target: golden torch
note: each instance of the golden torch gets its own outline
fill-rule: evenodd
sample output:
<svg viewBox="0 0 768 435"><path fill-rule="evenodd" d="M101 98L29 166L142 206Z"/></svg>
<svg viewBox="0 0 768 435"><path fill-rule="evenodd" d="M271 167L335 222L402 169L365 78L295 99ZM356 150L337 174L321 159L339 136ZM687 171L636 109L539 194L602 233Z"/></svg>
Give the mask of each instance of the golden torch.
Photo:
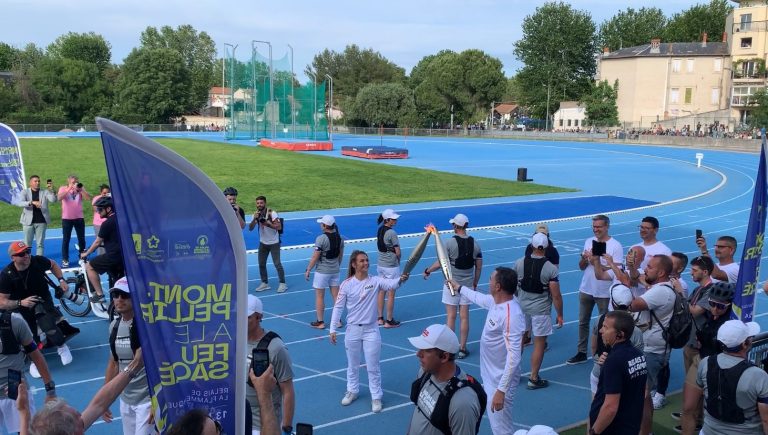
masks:
<svg viewBox="0 0 768 435"><path fill-rule="evenodd" d="M456 296L456 292L452 285L450 284L450 280L452 280L452 276L449 259L441 240L438 230L431 223L427 228L427 230L435 235L436 248L438 260L440 264L443 274L448 286L452 296Z"/></svg>
<svg viewBox="0 0 768 435"><path fill-rule="evenodd" d="M425 250L429 240L431 233L428 229L425 234L416 246L409 257L404 267L403 272L405 274L409 274L414 269L416 265L420 260Z"/></svg>

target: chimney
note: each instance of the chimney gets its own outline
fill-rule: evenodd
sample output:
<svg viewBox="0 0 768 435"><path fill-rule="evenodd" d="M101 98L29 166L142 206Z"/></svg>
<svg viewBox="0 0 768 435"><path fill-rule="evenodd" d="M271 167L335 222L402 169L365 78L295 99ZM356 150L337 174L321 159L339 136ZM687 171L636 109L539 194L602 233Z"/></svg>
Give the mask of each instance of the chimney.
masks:
<svg viewBox="0 0 768 435"><path fill-rule="evenodd" d="M603 49L603 54L606 55L610 53L610 48L608 46L604 46Z"/></svg>
<svg viewBox="0 0 768 435"><path fill-rule="evenodd" d="M702 37L702 42L701 46L704 47L708 46L707 45L707 33L705 32L703 32Z"/></svg>
<svg viewBox="0 0 768 435"><path fill-rule="evenodd" d="M651 47L650 52L653 53L657 53L657 55L660 51L660 44L661 40L659 38L655 38L651 40Z"/></svg>
<svg viewBox="0 0 768 435"><path fill-rule="evenodd" d="M724 31L722 35L722 42L726 43L727 41L727 34L728 36L727 32Z"/></svg>

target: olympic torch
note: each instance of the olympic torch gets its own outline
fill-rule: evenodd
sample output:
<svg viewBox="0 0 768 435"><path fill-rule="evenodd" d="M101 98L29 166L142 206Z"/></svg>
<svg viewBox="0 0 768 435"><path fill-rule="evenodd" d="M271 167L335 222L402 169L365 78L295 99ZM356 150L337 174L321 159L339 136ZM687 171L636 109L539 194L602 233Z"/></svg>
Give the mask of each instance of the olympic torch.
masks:
<svg viewBox="0 0 768 435"><path fill-rule="evenodd" d="M436 248L437 252L437 256L445 279L452 296L456 296L456 292L450 282L452 280L452 276L449 259L441 240L438 230L433 225L428 226L428 230L435 235Z"/></svg>
<svg viewBox="0 0 768 435"><path fill-rule="evenodd" d="M409 257L404 267L403 274L409 274L414 269L416 265L420 260L426 248L429 239L431 234L428 230L423 237L416 246Z"/></svg>

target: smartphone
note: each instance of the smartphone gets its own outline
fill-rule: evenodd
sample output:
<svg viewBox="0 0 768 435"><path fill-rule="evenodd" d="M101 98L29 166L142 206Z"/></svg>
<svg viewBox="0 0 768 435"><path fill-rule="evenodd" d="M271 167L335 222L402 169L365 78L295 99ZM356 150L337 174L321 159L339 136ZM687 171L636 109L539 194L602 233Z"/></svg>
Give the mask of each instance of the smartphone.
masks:
<svg viewBox="0 0 768 435"><path fill-rule="evenodd" d="M311 424L303 423L297 423L296 428L295 427L296 431L295 434L298 435L313 435L313 427Z"/></svg>
<svg viewBox="0 0 768 435"><path fill-rule="evenodd" d="M258 349L254 348L252 352L252 361L251 366L256 376L261 376L265 372L269 365L269 353L267 349Z"/></svg>
<svg viewBox="0 0 768 435"><path fill-rule="evenodd" d="M600 242L596 240L592 240L592 255L595 256L601 256L605 254L606 252L606 242Z"/></svg>
<svg viewBox="0 0 768 435"><path fill-rule="evenodd" d="M52 179L47 179L46 182L48 184L52 184Z"/></svg>
<svg viewBox="0 0 768 435"><path fill-rule="evenodd" d="M18 390L21 380L21 372L17 370L12 369L8 369L8 373L7 386L8 390L7 393L7 397L12 400L16 400L18 397Z"/></svg>
<svg viewBox="0 0 768 435"><path fill-rule="evenodd" d="M701 229L696 229L696 239L697 239L701 238L703 234Z"/></svg>

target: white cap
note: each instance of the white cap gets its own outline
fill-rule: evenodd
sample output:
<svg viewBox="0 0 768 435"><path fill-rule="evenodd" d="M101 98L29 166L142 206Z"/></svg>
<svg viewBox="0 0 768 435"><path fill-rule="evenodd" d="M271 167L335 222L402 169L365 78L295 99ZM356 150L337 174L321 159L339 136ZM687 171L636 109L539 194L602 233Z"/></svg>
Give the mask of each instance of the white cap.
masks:
<svg viewBox="0 0 768 435"><path fill-rule="evenodd" d="M121 291L126 293L130 293L130 289L128 285L127 277L123 277L116 281L114 285L110 290L110 291L115 290Z"/></svg>
<svg viewBox="0 0 768 435"><path fill-rule="evenodd" d="M460 227L462 227L468 224L469 220L466 215L459 213L454 218L449 220L449 223L454 224Z"/></svg>
<svg viewBox="0 0 768 435"><path fill-rule="evenodd" d="M321 218L316 220L318 221L315 222L321 223L329 227L335 224L335 220L333 216L329 215L325 215Z"/></svg>
<svg viewBox="0 0 768 435"><path fill-rule="evenodd" d="M257 296L248 294L248 298L247 315L249 317L255 313L263 313L263 304L261 300Z"/></svg>
<svg viewBox="0 0 768 435"><path fill-rule="evenodd" d="M626 286L622 284L616 284L611 287L611 297L614 304L618 305L622 305L629 306L633 300L633 296L631 290Z"/></svg>
<svg viewBox="0 0 768 435"><path fill-rule="evenodd" d="M547 236L544 233L538 232L532 236L531 241L531 245L536 249L541 248L545 248L549 245Z"/></svg>
<svg viewBox="0 0 768 435"><path fill-rule="evenodd" d="M521 429L515 432L514 431L514 435L557 435L557 432L552 428L548 426L540 425L534 425L529 430Z"/></svg>
<svg viewBox="0 0 768 435"><path fill-rule="evenodd" d="M460 346L456 334L444 324L433 324L425 329L420 336L408 338L411 344L418 349L431 349L436 348L448 353L455 354L459 351Z"/></svg>
<svg viewBox="0 0 768 435"><path fill-rule="evenodd" d="M755 322L751 322L745 323L739 320L729 320L722 324L717 333L717 340L729 348L733 348L737 347L746 341L750 337L757 335L760 331L760 325Z"/></svg>
<svg viewBox="0 0 768 435"><path fill-rule="evenodd" d="M397 214L396 214L393 209L385 209L381 214L382 218L385 219L397 219L401 216Z"/></svg>

